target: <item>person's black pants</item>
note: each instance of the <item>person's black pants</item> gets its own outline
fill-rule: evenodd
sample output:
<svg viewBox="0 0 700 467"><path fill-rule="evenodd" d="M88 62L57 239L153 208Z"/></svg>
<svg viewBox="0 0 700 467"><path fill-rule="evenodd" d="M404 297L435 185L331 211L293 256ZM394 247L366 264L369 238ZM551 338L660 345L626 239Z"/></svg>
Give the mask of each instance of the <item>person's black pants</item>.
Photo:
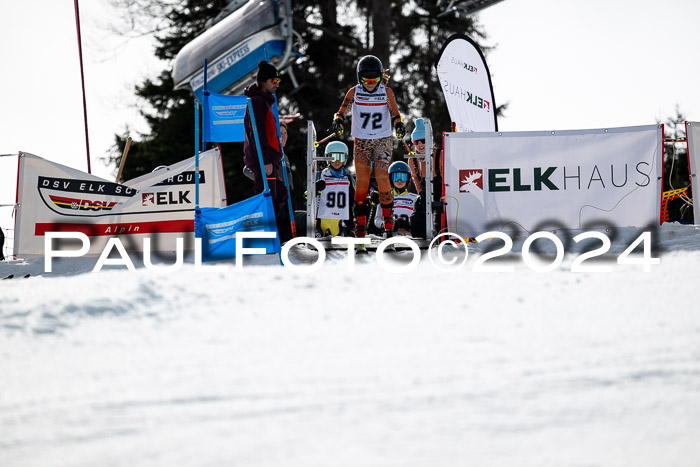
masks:
<svg viewBox="0 0 700 467"><path fill-rule="evenodd" d="M267 175L267 179L274 208L277 227L281 243L290 240L292 236L288 205L287 202L288 195L286 186L283 180L278 175L280 167L273 167L272 174ZM264 183L261 175L262 173L259 167L251 167L254 177L254 187L256 195L264 191Z"/></svg>

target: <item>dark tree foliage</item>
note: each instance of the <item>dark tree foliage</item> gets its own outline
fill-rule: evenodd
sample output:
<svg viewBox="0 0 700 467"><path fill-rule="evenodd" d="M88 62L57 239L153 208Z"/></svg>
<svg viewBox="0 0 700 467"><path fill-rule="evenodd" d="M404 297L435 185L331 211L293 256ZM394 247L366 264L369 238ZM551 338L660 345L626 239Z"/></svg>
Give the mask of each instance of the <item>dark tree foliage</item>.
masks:
<svg viewBox="0 0 700 467"><path fill-rule="evenodd" d="M687 144L683 142L664 141L664 165L663 169L664 173L663 188L664 191L683 188L690 185L690 177L688 163ZM664 139L677 140L685 139L686 135L685 128L685 118L679 109L676 109L676 114L668 119L664 124Z"/></svg>
<svg viewBox="0 0 700 467"><path fill-rule="evenodd" d="M356 66L358 58L367 54L378 55L392 77L389 85L395 91L398 105L409 132L413 129L413 118L422 116L430 117L438 143L442 132L450 129L450 120L434 67L434 62L444 41L453 33L465 33L477 42L486 36L474 17L452 13L438 17L443 11L434 0L397 1L391 0L293 0L293 26L302 39L297 45L301 56L293 68L300 85L296 90L285 76L278 93L281 114L301 113L301 118L289 124L289 138L285 151L291 160L296 191L295 208L302 209L306 170L306 121L313 120L319 139L330 134L330 123L346 91L356 84ZM206 20L215 16L227 2L223 0L173 2L168 0L113 0L114 4L129 12L129 28L141 34L154 32L159 44L155 54L166 61L167 67L156 80L147 80L136 88L136 94L145 104L142 109L151 131L132 144L122 176L124 180L149 172L157 166L179 161L194 151L193 102L190 93L172 91L172 60L181 48L204 30ZM252 195L252 182L242 176L242 143L221 145L229 203ZM116 136L116 148L109 160L118 166L126 139L125 134ZM404 148L396 146L394 158L406 152ZM343 139L352 148L352 142L348 130Z"/></svg>
<svg viewBox="0 0 700 467"><path fill-rule="evenodd" d="M682 189L690 185L690 174L687 148L685 123L686 119L677 106L674 116L668 118L664 125L664 143L663 182L662 187L663 191ZM674 222L693 222L693 209L689 201L692 196L691 190L687 189L686 196L669 199L667 206L669 217L669 221Z"/></svg>
<svg viewBox="0 0 700 467"><path fill-rule="evenodd" d="M436 2L428 0L416 0L416 7L409 10L403 7L403 2L394 2L392 8L392 37L391 41L392 55L392 65L397 79L394 88L402 103L402 111L408 113L413 117L426 116L430 118L438 142L442 132L450 130L451 122L434 65L441 47L447 38L456 33L466 34L478 43L487 37L473 16L465 16L452 13L438 17L445 7L437 8ZM479 43L481 50L485 52L489 49Z"/></svg>
<svg viewBox="0 0 700 467"><path fill-rule="evenodd" d="M172 63L168 61L169 65L156 79L148 79L134 89L142 105L140 111L150 128L150 133L135 137L128 154L121 179L128 180L150 172L157 166L175 163L194 153L194 104L190 91L177 91L173 90ZM206 21L216 15L226 4L227 0L211 0L206 2L191 0L176 3L156 0L114 0L114 4L126 11L129 19L128 30L121 30L124 35L154 33L158 43L154 53L158 58L169 61L175 57L180 49L204 30ZM108 158L116 167L120 164L128 132L122 135L115 135L116 144L114 153ZM225 163L225 173L232 170L231 164Z"/></svg>

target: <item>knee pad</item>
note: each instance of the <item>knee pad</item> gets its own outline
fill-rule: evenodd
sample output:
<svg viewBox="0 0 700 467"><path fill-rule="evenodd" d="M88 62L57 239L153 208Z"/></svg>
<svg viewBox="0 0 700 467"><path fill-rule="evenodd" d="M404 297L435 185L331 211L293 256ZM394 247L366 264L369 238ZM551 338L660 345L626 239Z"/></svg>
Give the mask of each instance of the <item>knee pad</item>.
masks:
<svg viewBox="0 0 700 467"><path fill-rule="evenodd" d="M387 192L380 192L379 195L379 200L381 205L383 206L387 205L391 205L392 209L393 209L393 196L391 192L389 191L385 191Z"/></svg>
<svg viewBox="0 0 700 467"><path fill-rule="evenodd" d="M355 204L353 211L356 218L362 217L366 217L369 213L369 209L367 204L365 203L361 203L363 204Z"/></svg>

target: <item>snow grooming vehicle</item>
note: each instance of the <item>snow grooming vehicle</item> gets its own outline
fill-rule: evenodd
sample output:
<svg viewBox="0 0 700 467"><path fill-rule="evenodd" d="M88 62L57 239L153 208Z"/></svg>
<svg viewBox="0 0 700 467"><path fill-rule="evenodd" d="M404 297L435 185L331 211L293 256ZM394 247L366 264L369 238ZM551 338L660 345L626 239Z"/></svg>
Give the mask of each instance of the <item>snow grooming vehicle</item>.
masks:
<svg viewBox="0 0 700 467"><path fill-rule="evenodd" d="M258 62L265 60L276 66L279 71L286 68L293 84L297 88L297 83L290 66L299 54L293 47L294 31L292 27L291 0L232 0L205 31L181 49L175 59L173 71L174 89L190 89L197 99L201 100L204 81L203 63L205 59L209 60L207 89L215 93L235 95L241 94L246 85L254 81Z"/></svg>
<svg viewBox="0 0 700 467"><path fill-rule="evenodd" d="M316 215L318 211L316 191L316 183L320 172L318 164L322 162L329 162L332 158L317 154L317 148L320 142L316 141L317 135L315 127L312 121L307 121L307 191L308 195L306 201L306 230L305 235L310 238L315 238ZM432 134L432 127L429 119L425 119L426 137L425 154L407 154L405 158L416 158L419 162L426 161L426 182L425 193L432 193L433 182L432 178L433 168L433 162L432 157L426 157L426 153L431 156L433 151ZM427 206L432 206L431 199L426 199L426 239L407 237L414 242L422 249L427 249L434 236L433 227L433 208L427 210ZM326 250L341 249L347 249L346 245L336 245L331 242L331 237L316 238ZM367 250L375 250L385 238L371 234L366 236L373 242L367 246ZM396 244L396 250L409 249L408 245Z"/></svg>

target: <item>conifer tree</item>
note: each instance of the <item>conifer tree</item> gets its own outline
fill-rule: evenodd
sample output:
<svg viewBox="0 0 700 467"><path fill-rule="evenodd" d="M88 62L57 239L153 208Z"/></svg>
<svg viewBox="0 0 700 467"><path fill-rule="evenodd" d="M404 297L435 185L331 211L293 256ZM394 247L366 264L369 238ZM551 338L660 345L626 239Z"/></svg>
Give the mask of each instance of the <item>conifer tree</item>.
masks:
<svg viewBox="0 0 700 467"><path fill-rule="evenodd" d="M485 39L485 34L475 18L456 11L444 15L433 0L416 0L409 3L391 0L293 0L293 26L301 39L296 45L301 56L292 67L301 86L294 89L290 79L284 79L278 91L280 114L302 113L300 118L289 125L289 139L285 150L292 164L297 196L295 206L302 210L306 167L306 120L313 120L320 138L330 133L331 120L348 88L356 84L356 63L365 54L378 55L392 76L390 85L396 93L398 104L410 133L413 117L431 117L437 141L441 132L450 129L450 120L434 67L434 62L443 42L454 33L464 33L476 40ZM189 91L173 91L172 67L174 58L182 47L205 30L205 21L216 16L228 2L223 0L173 2L169 0L111 0L115 5L127 13L128 20L121 28L124 34L155 34L158 44L155 54L164 61L164 69L157 78L148 79L136 87L136 95L143 104L141 110L150 128L150 132L135 138L128 155L122 177L126 180L149 172L158 165L171 164L194 152L193 100ZM229 203L252 196L252 183L242 175L242 143L222 144L225 179ZM110 162L119 165L127 134L115 135L116 143ZM397 155L406 151L400 145Z"/></svg>

